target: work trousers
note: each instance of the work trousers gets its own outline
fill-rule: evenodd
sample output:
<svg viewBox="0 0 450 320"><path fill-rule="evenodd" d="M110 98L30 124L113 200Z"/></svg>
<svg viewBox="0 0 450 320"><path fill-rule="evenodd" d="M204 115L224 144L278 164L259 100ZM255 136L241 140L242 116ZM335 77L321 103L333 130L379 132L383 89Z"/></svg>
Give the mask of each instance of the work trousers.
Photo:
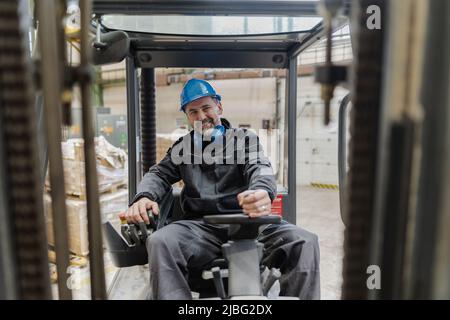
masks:
<svg viewBox="0 0 450 320"><path fill-rule="evenodd" d="M179 220L167 225L153 233L147 240L150 275L150 299L181 300L192 299L191 291L188 280L189 270L206 268L212 261L222 256L222 244L228 241L228 226L208 224L199 219L197 220ZM280 296L286 296L297 297L301 299L320 299L320 279L319 264L320 258L318 237L314 234L282 220L281 225L266 225L261 227L257 240L264 245L262 264L270 268L278 268L282 274L280 280Z"/></svg>

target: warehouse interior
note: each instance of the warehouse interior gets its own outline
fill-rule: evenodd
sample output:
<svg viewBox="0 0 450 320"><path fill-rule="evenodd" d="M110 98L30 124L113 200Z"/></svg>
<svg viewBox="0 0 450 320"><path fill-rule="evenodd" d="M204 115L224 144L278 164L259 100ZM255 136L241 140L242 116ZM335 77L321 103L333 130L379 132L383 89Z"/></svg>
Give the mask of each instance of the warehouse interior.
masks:
<svg viewBox="0 0 450 320"><path fill-rule="evenodd" d="M321 300L450 299L450 91L450 3L445 0L237 1L203 0L138 1L88 0L11 0L0 3L0 220L0 299L148 300L149 282L148 264L127 262L116 255L107 222L120 234L122 226L118 214L127 209L144 174L164 157L173 144L192 129L179 108L180 92L188 79L205 79L221 93L224 115L234 126L257 132L274 170L278 193L272 208L284 219L318 235L320 248ZM177 200L184 183L173 184L173 194ZM130 253L142 249L130 245Z"/></svg>

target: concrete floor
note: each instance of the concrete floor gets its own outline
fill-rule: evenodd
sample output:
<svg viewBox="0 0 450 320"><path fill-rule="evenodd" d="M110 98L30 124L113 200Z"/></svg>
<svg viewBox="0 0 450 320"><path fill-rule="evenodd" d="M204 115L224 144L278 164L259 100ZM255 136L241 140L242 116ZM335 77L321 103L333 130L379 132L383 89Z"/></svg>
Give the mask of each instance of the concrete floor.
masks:
<svg viewBox="0 0 450 320"><path fill-rule="evenodd" d="M319 189L307 186L297 186L297 225L318 235L319 240L321 260L320 264L321 272L321 298L325 300L331 300L340 299L341 294L342 276L343 243L344 237L344 225L340 217L339 200L339 191L335 190Z"/></svg>

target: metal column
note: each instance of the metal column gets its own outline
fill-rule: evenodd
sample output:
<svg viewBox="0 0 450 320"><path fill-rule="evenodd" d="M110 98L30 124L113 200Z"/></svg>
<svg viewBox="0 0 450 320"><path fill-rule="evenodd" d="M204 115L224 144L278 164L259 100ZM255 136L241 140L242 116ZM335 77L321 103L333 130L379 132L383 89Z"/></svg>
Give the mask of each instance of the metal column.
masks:
<svg viewBox="0 0 450 320"><path fill-rule="evenodd" d="M91 50L89 29L91 14L91 4L90 0L80 0L81 24L81 40L80 73L80 84L82 103L82 111L84 147L86 186L88 227L89 251L91 286L91 299L106 299L106 293L105 276L103 254L103 245L101 227L101 219L98 184L96 165L96 157L94 141L94 125L91 101L91 79L88 75L91 67Z"/></svg>
<svg viewBox="0 0 450 320"><path fill-rule="evenodd" d="M448 17L450 10L450 3L445 0L433 0L428 3L428 19L423 72L423 83L420 97L425 112L422 135L422 159L420 171L419 195L417 202L417 214L414 235L412 258L411 283L407 298L414 299L448 299L450 295L450 282L449 270L450 262L449 239L450 205L449 196L450 184L448 179L450 175L450 147L449 128L450 114L449 110L450 102L449 84L450 80L450 63L448 59L450 52L449 42L444 40L450 35L450 24Z"/></svg>
<svg viewBox="0 0 450 320"><path fill-rule="evenodd" d="M287 149L288 159L288 169L287 173L288 185L288 205L287 216L283 218L293 224L296 224L296 196L297 198L296 189L296 137L297 115L297 55L289 59L287 76L286 79L286 102L285 123L288 127L285 131L285 154Z"/></svg>
<svg viewBox="0 0 450 320"><path fill-rule="evenodd" d="M67 286L69 259L69 251L67 235L67 215L65 199L65 187L61 143L62 136L61 131L61 110L62 106L61 97L63 79L62 78L63 58L62 47L60 41L62 38L62 30L59 26L61 15L61 3L50 0L45 0L37 2L37 13L39 21L39 35L41 59L41 76L44 105L45 124L48 147L49 171L51 190L53 222L53 229L55 241L56 265L57 263L59 299L72 299L71 292Z"/></svg>
<svg viewBox="0 0 450 320"><path fill-rule="evenodd" d="M156 164L156 112L155 89L155 68L141 68L141 78L140 95L141 99L140 103L141 119L141 140L142 162L142 174L144 174L148 171L150 167Z"/></svg>
<svg viewBox="0 0 450 320"><path fill-rule="evenodd" d="M126 72L127 94L127 108L128 130L128 179L129 201L131 202L135 195L136 194L137 186L142 176L141 175L140 139L140 131L139 127L140 122L139 115L139 89L138 76L135 62L133 57L127 57L126 62Z"/></svg>

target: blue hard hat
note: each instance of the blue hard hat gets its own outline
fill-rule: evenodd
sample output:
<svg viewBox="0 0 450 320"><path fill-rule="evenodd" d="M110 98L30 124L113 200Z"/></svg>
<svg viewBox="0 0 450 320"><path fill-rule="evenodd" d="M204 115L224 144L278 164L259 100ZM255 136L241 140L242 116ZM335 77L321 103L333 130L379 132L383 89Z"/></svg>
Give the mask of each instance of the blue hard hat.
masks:
<svg viewBox="0 0 450 320"><path fill-rule="evenodd" d="M198 79L190 79L185 85L182 90L180 97L180 101L181 105L180 111L184 111L186 105L193 101L198 99L204 97L208 96L216 98L220 101L221 100L221 96L217 94L215 90L210 83L204 80Z"/></svg>

